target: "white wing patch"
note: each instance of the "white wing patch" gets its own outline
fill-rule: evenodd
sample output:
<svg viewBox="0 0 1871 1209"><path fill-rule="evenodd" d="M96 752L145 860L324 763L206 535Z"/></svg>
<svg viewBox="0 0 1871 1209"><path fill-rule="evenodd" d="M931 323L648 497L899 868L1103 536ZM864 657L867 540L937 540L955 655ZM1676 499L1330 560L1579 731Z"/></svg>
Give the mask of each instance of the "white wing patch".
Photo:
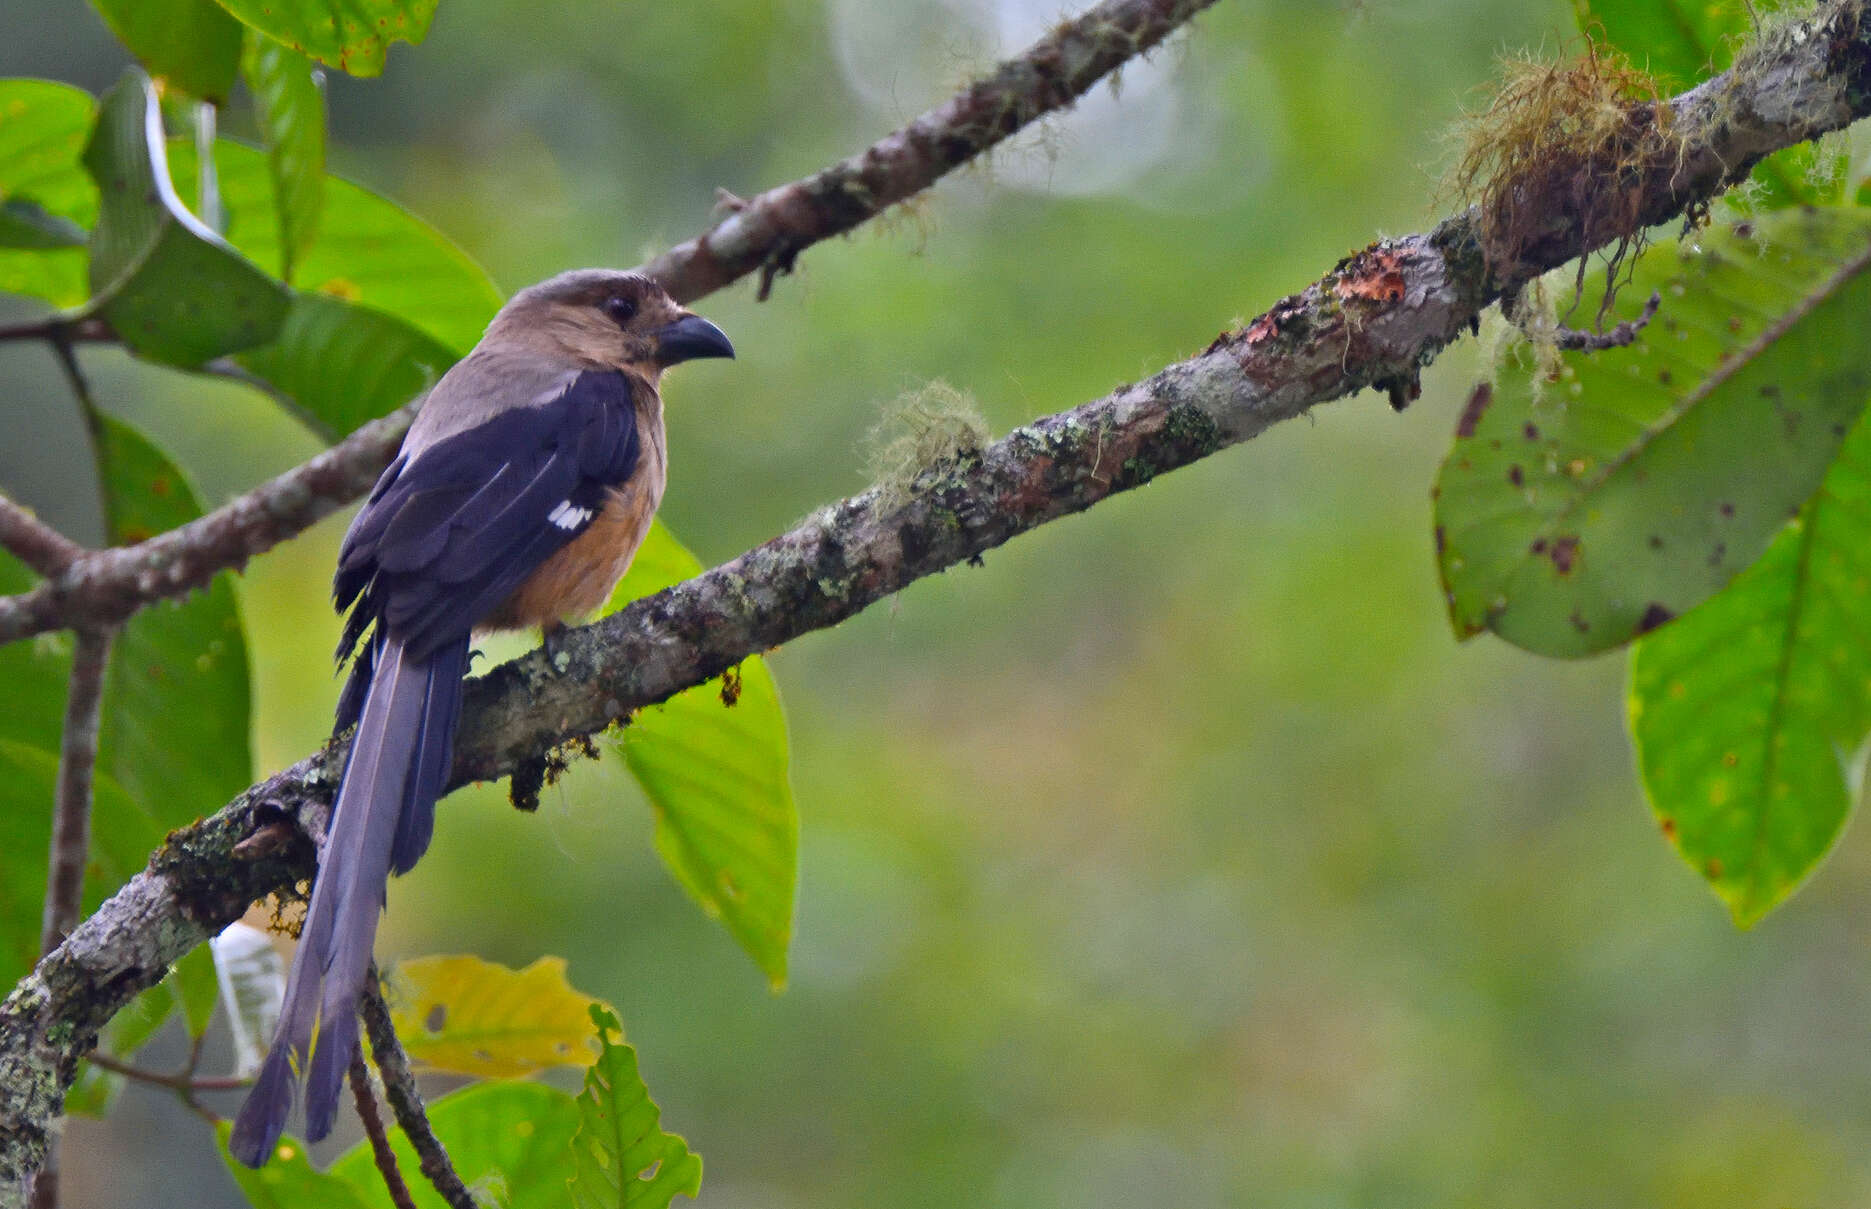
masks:
<svg viewBox="0 0 1871 1209"><path fill-rule="evenodd" d="M549 522L567 531L579 529L595 515L592 509L577 506L569 500L565 500L555 507L548 517Z"/></svg>

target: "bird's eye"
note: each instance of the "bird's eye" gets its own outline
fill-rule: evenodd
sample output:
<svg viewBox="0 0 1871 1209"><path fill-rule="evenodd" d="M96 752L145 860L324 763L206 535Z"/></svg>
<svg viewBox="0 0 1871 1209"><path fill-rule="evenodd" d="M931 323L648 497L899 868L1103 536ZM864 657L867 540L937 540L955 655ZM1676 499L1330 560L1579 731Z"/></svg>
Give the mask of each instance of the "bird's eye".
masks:
<svg viewBox="0 0 1871 1209"><path fill-rule="evenodd" d="M621 327L637 315L638 305L635 299L625 296L614 296L604 300L602 307L605 314Z"/></svg>

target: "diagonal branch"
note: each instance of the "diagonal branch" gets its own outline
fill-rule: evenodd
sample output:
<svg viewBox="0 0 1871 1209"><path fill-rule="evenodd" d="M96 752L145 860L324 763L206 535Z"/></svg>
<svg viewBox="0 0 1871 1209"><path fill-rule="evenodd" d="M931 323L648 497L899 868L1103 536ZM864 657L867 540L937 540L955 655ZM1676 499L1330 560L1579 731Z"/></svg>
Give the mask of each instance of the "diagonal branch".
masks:
<svg viewBox="0 0 1871 1209"><path fill-rule="evenodd" d="M86 549L40 520L32 512L0 494L0 546L13 554L29 567L43 576L56 577L64 572L76 561L86 555Z"/></svg>
<svg viewBox="0 0 1871 1209"><path fill-rule="evenodd" d="M538 651L501 666L470 684L453 783L493 778L799 635L835 624L921 577L964 563L1022 533L1258 434L1272 424L1370 386L1407 399L1422 367L1473 324L1503 288L1480 256L1479 219L1471 210L1423 234L1375 243L1241 329L1222 333L1203 353L1080 407L1035 421L977 452L923 472L907 494L867 492L823 509L797 527L735 560L565 636L559 671ZM238 850L242 840L292 817L305 835L321 832L344 753L329 746L252 788L210 818L173 833L150 863L21 982L0 1008L0 1198L43 1158L47 1130L80 1059L110 1016L182 955L267 893L288 888L313 872L313 845L300 834ZM1686 150L1676 167L1641 179L1640 213L1651 224L1701 206L1768 152L1841 127L1871 110L1871 0L1831 0L1811 20L1782 27L1746 64L1674 100ZM1550 268L1594 249L1559 209L1533 253Z"/></svg>
<svg viewBox="0 0 1871 1209"><path fill-rule="evenodd" d="M930 186L946 174L1041 117L1068 107L1114 69L1151 49L1215 0L1105 0L1054 30L943 105L926 113L864 151L818 173L759 194L713 228L642 266L686 304L760 269L763 300L775 273L789 271L799 253L814 243L842 234ZM0 643L72 626L121 622L150 601L187 594L226 568L236 568L363 494L390 461L415 410L413 404L361 428L311 461L187 526L134 546L97 552L31 592L0 599ZM0 339L111 339L107 326L56 318L0 329Z"/></svg>

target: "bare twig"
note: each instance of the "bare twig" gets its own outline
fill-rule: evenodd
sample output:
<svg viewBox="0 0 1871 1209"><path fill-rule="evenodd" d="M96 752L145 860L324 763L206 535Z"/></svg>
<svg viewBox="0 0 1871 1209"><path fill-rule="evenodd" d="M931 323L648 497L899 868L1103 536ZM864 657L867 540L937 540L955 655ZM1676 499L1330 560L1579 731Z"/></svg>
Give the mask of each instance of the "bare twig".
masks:
<svg viewBox="0 0 1871 1209"><path fill-rule="evenodd" d="M85 548L50 527L29 511L0 494L0 545L41 575L49 578L59 576L76 560L86 553Z"/></svg>
<svg viewBox="0 0 1871 1209"><path fill-rule="evenodd" d="M418 1158L421 1172L451 1209L477 1209L475 1200L452 1165L444 1147L430 1125L406 1055L395 1032L389 1007L383 996L379 977L374 964L359 1000L359 1010L385 1090L385 1097Z"/></svg>
<svg viewBox="0 0 1871 1209"><path fill-rule="evenodd" d="M80 916L84 873L88 861L93 782L102 691L114 630L79 630L72 664L57 778L40 951L49 955L65 938ZM50 1150L33 1189L33 1209L52 1209L58 1202L59 1172L57 1148Z"/></svg>
<svg viewBox="0 0 1871 1209"><path fill-rule="evenodd" d="M1038 420L980 451L925 472L893 507L872 491L823 509L798 527L729 563L564 637L562 672L536 651L471 683L453 782L497 777L563 743L719 673L748 656L844 619L920 577L970 560L1021 533L1260 433L1271 424L1370 386L1406 394L1420 371L1501 293L1481 255L1475 215L1469 211L1428 232L1373 245L1239 330L1225 332L1201 354L1075 409ZM249 903L311 874L312 845L303 841L241 861L232 850L257 830L291 816L307 834L321 831L344 753L329 747L253 787L216 815L174 833L152 862L34 969L0 1008L0 1198L43 1159L48 1128L78 1062L110 1016L190 948L244 912ZM1748 71L1721 76L1674 100L1689 151L1674 178L1645 181L1646 221L1661 221L1737 180L1766 151L1814 137L1871 111L1871 0L1831 0L1814 17L1773 30ZM1593 249L1557 221L1536 251L1554 266Z"/></svg>
<svg viewBox="0 0 1871 1209"><path fill-rule="evenodd" d="M763 297L774 273L789 271L799 252L817 242L849 231L1039 118L1068 106L1110 71L1152 47L1215 0L1107 0L1053 31L942 106L845 161L741 203L714 228L643 265L680 300L688 303L759 270ZM218 570L237 567L364 493L393 456L414 407L366 426L299 468L191 524L126 550L100 551L32 592L0 600L0 642L75 625L123 620L149 601L183 594L206 583ZM105 340L113 338L102 321L54 319L0 329L0 339ZM252 378L224 360L206 368L224 377Z"/></svg>
<svg viewBox="0 0 1871 1209"><path fill-rule="evenodd" d="M41 953L49 953L60 944L79 918L84 872L88 857L92 791L102 690L114 629L78 631L71 673L58 774L48 879L42 927Z"/></svg>
<svg viewBox="0 0 1871 1209"><path fill-rule="evenodd" d="M409 1189L403 1178L384 1128L363 1055L360 1051L354 1053L349 1071L349 1079L358 1113L372 1150L373 1158L393 1202L400 1209L416 1209Z"/></svg>
<svg viewBox="0 0 1871 1209"><path fill-rule="evenodd" d="M1655 316L1661 304L1661 294L1653 291L1640 314L1633 319L1622 321L1608 331L1594 332L1561 326L1554 332L1554 343L1559 349L1582 351L1598 351L1630 345Z"/></svg>
<svg viewBox="0 0 1871 1209"><path fill-rule="evenodd" d="M51 340L61 337L72 342L115 342L116 335L102 318L83 316L55 315L43 319L8 325L0 325L0 342L12 342L32 340Z"/></svg>
<svg viewBox="0 0 1871 1209"><path fill-rule="evenodd" d="M1132 58L1149 51L1215 0L1106 0L1052 30L1023 53L866 150L805 179L782 185L746 200L735 198L720 222L708 232L675 247L643 266L680 301L691 301L754 271L760 272L759 298L766 299L774 276L790 272L799 253L812 244L846 232L931 185L953 169L988 150L1039 117L1069 107L1108 73Z"/></svg>

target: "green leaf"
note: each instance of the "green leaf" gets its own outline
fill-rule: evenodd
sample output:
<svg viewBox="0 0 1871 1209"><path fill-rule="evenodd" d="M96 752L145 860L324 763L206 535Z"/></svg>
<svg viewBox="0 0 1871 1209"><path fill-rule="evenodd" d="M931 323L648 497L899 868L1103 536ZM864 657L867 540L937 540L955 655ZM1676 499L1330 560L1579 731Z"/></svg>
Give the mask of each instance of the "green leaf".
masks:
<svg viewBox="0 0 1871 1209"><path fill-rule="evenodd" d="M499 1202L515 1209L572 1209L565 1179L566 1156L579 1122L579 1111L571 1096L553 1088L534 1083L506 1081L473 1085L429 1104L430 1121L461 1178L470 1188L500 1188ZM394 1209L365 1141L335 1160L327 1173L360 1191L365 1204L377 1209ZM445 1209L444 1203L428 1182L417 1177L418 1160L399 1129L389 1133L400 1169L406 1173L415 1204L423 1209ZM323 1204L317 1200L298 1200L295 1207Z"/></svg>
<svg viewBox="0 0 1871 1209"><path fill-rule="evenodd" d="M788 772L789 750L786 722L773 678L762 659L750 656L730 677L709 681L639 713L621 733L618 746L656 813L656 847L678 882L709 915L720 919L777 988L785 983L797 878L799 824ZM606 609L606 614L701 572L701 563L658 523L654 526Z"/></svg>
<svg viewBox="0 0 1871 1209"><path fill-rule="evenodd" d="M577 1099L580 1121L572 1146L573 1175L569 1184L573 1202L580 1209L659 1209L670 1204L676 1195L697 1196L702 1178L702 1159L689 1151L685 1139L659 1129L660 1113L639 1076L635 1049L621 1042L613 1043L610 1034L622 1032L615 1014L595 1004L590 1010L603 1052L586 1074L584 1089Z"/></svg>
<svg viewBox="0 0 1871 1209"><path fill-rule="evenodd" d="M296 1137L283 1136L270 1160L260 1169L249 1168L232 1157L227 1148L232 1129L231 1121L218 1122L215 1129L220 1154L233 1179L254 1209L306 1209L312 1205L322 1209L368 1209L373 1203L358 1184L329 1172L320 1172L310 1164L306 1145ZM418 1180L412 1186L412 1191L427 1186Z"/></svg>
<svg viewBox="0 0 1871 1209"><path fill-rule="evenodd" d="M281 277L290 283L295 266L316 238L324 198L326 130L324 98L320 80L305 57L276 42L257 37L251 38L243 64L244 75L255 100L256 115L266 150L282 253Z"/></svg>
<svg viewBox="0 0 1871 1209"><path fill-rule="evenodd" d="M80 160L93 121L94 103L90 94L63 84L31 79L0 79L0 198L26 200L47 213L88 229L97 219L97 193ZM0 249L0 292L37 296L59 306L74 306L86 299L86 253L77 247L37 251Z"/></svg>
<svg viewBox="0 0 1871 1209"><path fill-rule="evenodd" d="M1678 93L1731 66L1736 48L1754 31L1747 6L1739 0L1572 0L1581 31L1623 51L1634 63L1655 76L1664 95ZM1767 209L1793 204L1835 200L1835 190L1814 185L1815 176L1831 178L1833 172L1815 173L1819 152L1807 144L1767 157L1751 174L1763 192L1756 200Z"/></svg>
<svg viewBox="0 0 1871 1209"><path fill-rule="evenodd" d="M1487 629L1535 653L1580 657L1616 646L1701 602L1753 561L1816 487L1871 392L1871 347L1857 337L1871 294L1871 216L1853 209L1778 212L1757 222L1703 232L1697 250L1660 245L1643 255L1620 304L1627 313L1654 288L1664 308L1631 348L1564 356L1555 379L1533 391L1524 354L1503 367L1472 398L1438 479L1436 521L1441 569L1455 629L1463 638Z"/></svg>
<svg viewBox="0 0 1871 1209"><path fill-rule="evenodd" d="M457 360L456 354L427 334L396 317L325 295L302 292L295 294L286 322L275 342L237 355L235 360L293 401L313 427L333 439L409 401L432 385Z"/></svg>
<svg viewBox="0 0 1871 1209"><path fill-rule="evenodd" d="M31 198L11 197L0 203L0 248L46 249L84 247L89 239L85 230L69 219L52 213Z"/></svg>
<svg viewBox="0 0 1871 1209"><path fill-rule="evenodd" d="M249 671L244 630L230 577L224 574L185 601L142 610L124 627L111 651L101 720L100 765L167 827L178 826L219 807L251 783ZM197 498L181 472L162 454L127 426L107 417L100 422L99 461L111 541L125 545L191 521L202 513Z"/></svg>
<svg viewBox="0 0 1871 1209"><path fill-rule="evenodd" d="M392 1013L396 1029L413 1061L429 1068L482 1078L518 1078L560 1065L589 1065L596 1057L588 1031L588 1011L600 1002L574 989L566 979L566 959L544 956L520 971L475 957L437 955L400 962L394 973L398 991Z"/></svg>
<svg viewBox="0 0 1871 1209"><path fill-rule="evenodd" d="M172 984L175 997L182 1009L185 1022L191 1038L203 1037L212 1019L219 995L218 981L211 951L208 945L201 943L175 963L166 980Z"/></svg>
<svg viewBox="0 0 1871 1209"><path fill-rule="evenodd" d="M357 76L380 75L390 43L400 40L416 45L425 37L438 0L219 0L223 7L260 32L327 65Z"/></svg>
<svg viewBox="0 0 1871 1209"><path fill-rule="evenodd" d="M38 956L58 761L55 753L0 738L0 985L11 987L33 966ZM164 831L101 769L95 775L90 858L87 866L83 903L86 914L146 864L149 854L161 841Z"/></svg>
<svg viewBox="0 0 1871 1209"><path fill-rule="evenodd" d="M199 98L224 104L233 88L239 61L242 31L240 24L212 0L90 0L110 28L154 78Z"/></svg>
<svg viewBox="0 0 1871 1209"><path fill-rule="evenodd" d="M1724 592L1636 645L1631 667L1629 722L1644 786L1664 833L1745 927L1758 920L1790 895L1835 844L1854 804L1849 769L1871 728L1871 489L1871 424L1861 418L1801 519L1787 526L1760 559Z"/></svg>
<svg viewBox="0 0 1871 1209"><path fill-rule="evenodd" d="M125 344L143 357L187 368L272 339L286 317L290 294L187 211L169 185L158 100L146 77L134 69L104 98L84 162L99 187L102 203L89 266L90 283L102 313Z"/></svg>
<svg viewBox="0 0 1871 1209"><path fill-rule="evenodd" d="M327 176L318 239L294 267L295 281L304 289L366 306L408 322L461 356L473 347L503 298L484 271L446 237L393 203L343 179ZM228 215L227 238L255 263L276 274L283 266L270 169L264 153L222 138L214 144L222 203ZM194 192L195 149L180 139L170 145L171 177L185 200Z"/></svg>

